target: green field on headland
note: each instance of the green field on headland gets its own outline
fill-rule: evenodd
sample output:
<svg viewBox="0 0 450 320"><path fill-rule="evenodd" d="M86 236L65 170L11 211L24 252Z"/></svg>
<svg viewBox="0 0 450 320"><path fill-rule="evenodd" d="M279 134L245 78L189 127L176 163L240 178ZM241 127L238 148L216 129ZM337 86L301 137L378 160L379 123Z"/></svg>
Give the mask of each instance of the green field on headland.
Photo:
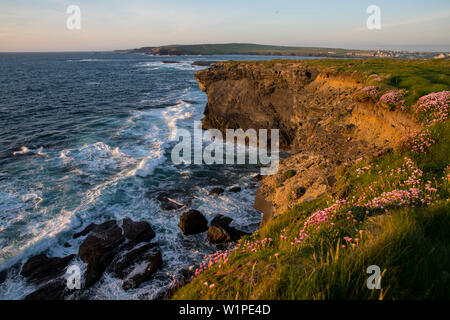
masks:
<svg viewBox="0 0 450 320"><path fill-rule="evenodd" d="M164 55L225 55L229 54L252 55L294 56L329 56L342 57L352 55L373 56L373 52L364 50L353 50L334 48L305 47L283 46L264 45L240 43L231 43L229 44L210 44L188 45L172 45L156 47L145 47L131 50L131 52Z"/></svg>

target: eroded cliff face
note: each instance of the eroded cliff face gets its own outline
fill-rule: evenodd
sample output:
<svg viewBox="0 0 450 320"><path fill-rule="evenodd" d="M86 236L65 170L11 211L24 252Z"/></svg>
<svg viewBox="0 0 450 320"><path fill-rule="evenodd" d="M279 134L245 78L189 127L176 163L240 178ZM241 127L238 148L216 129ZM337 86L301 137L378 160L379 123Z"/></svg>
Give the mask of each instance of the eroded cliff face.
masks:
<svg viewBox="0 0 450 320"><path fill-rule="evenodd" d="M208 97L203 124L205 128L229 129L280 129L280 147L289 151L293 154L281 163L278 173L263 179L255 200L255 208L264 213L263 223L275 215L280 214L296 204L313 199L332 191L336 181L335 175L339 167L349 166L358 159L384 152L397 144L400 139L418 127L412 117L397 111L390 111L372 102L359 103L354 100L354 93L362 87L355 74L340 74L334 71L321 70L302 62L276 63L272 65L261 63L245 63L228 62L217 64L196 74L201 89L206 92Z"/></svg>

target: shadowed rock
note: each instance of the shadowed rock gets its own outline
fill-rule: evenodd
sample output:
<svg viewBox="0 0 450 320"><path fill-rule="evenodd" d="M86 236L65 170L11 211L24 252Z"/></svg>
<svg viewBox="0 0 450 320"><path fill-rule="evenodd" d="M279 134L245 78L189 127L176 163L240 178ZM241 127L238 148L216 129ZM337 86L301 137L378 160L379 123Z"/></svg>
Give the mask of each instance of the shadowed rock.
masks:
<svg viewBox="0 0 450 320"><path fill-rule="evenodd" d="M224 189L222 188L216 187L218 188L214 188L209 191L209 195L219 195L223 193L224 191Z"/></svg>
<svg viewBox="0 0 450 320"><path fill-rule="evenodd" d="M199 211L195 210L190 210L185 212L181 215L180 220L178 225L185 235L201 233L208 230L208 223L206 219Z"/></svg>
<svg viewBox="0 0 450 320"><path fill-rule="evenodd" d="M106 268L111 262L118 251L121 244L125 241L125 237L122 233L122 229L115 222L112 225L108 222L99 226L99 229L91 232L80 246L79 251L79 255L82 260L88 264L85 276L85 287L88 288L97 282L101 277Z"/></svg>
<svg viewBox="0 0 450 320"><path fill-rule="evenodd" d="M222 215L216 215L211 222L208 231L207 237L210 242L214 244L220 244L229 242L236 241L243 236L248 234L248 233L241 231L229 226L233 219Z"/></svg>
<svg viewBox="0 0 450 320"><path fill-rule="evenodd" d="M236 193L241 192L242 188L237 186L236 187L232 187L228 189L229 192Z"/></svg>
<svg viewBox="0 0 450 320"><path fill-rule="evenodd" d="M220 62L218 61L195 61L190 65L195 66L209 66L213 64Z"/></svg>
<svg viewBox="0 0 450 320"><path fill-rule="evenodd" d="M120 278L125 280L123 284L123 289L127 290L138 287L142 283L149 280L155 271L163 265L162 256L158 245L156 244L150 243L137 248L119 256L112 262L110 268L113 273Z"/></svg>
<svg viewBox="0 0 450 320"><path fill-rule="evenodd" d="M143 221L139 222L135 222L129 218L125 218L122 223L122 227L126 238L134 242L134 243L147 242L151 241L155 237L155 233L148 222Z"/></svg>
<svg viewBox="0 0 450 320"><path fill-rule="evenodd" d="M76 255L70 255L66 257L62 258L55 257L51 258L44 254L40 254L31 258L24 264L22 268L21 275L28 279L26 280L33 283L39 283L51 280L57 279L64 274L68 265L73 259Z"/></svg>
<svg viewBox="0 0 450 320"><path fill-rule="evenodd" d="M260 182L262 179L263 178L262 175L258 174L254 176L251 178L251 181L256 182Z"/></svg>
<svg viewBox="0 0 450 320"><path fill-rule="evenodd" d="M41 287L35 291L27 295L24 299L27 300L63 300L74 290L69 290L66 283L65 279L61 278L54 281L48 283Z"/></svg>
<svg viewBox="0 0 450 320"><path fill-rule="evenodd" d="M119 252L129 249L142 242L147 242L151 240L155 237L155 233L148 222L136 222L126 217L122 222L121 226L114 220L108 221L100 225L92 224L76 235L87 235L87 238L84 240L79 249L79 255L82 260L88 264L85 276L85 287L88 288L97 282L101 277L103 273Z"/></svg>
<svg viewBox="0 0 450 320"><path fill-rule="evenodd" d="M157 199L161 204L161 209L165 211L172 211L177 210L183 207L184 205L175 201L174 200L170 198L168 193L162 192L164 193L160 193L157 197Z"/></svg>

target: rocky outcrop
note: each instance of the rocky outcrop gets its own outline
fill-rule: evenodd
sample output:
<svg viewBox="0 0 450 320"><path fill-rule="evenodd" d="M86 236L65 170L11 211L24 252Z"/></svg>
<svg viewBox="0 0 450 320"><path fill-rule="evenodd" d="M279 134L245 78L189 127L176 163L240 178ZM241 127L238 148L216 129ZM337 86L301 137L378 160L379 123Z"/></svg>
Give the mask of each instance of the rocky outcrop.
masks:
<svg viewBox="0 0 450 320"><path fill-rule="evenodd" d="M89 225L81 234L87 234L87 238L84 240L79 249L79 255L82 260L87 263L87 270L85 276L85 287L89 287L96 283L101 277L106 269L119 252L131 248L140 243L150 241L156 235L147 222L135 222L127 218L122 221L121 227L115 220L108 221L100 225L94 224Z"/></svg>
<svg viewBox="0 0 450 320"><path fill-rule="evenodd" d="M57 300L64 299L75 294L80 295L85 290L91 288L102 276L107 269L115 276L123 280L123 288L126 290L138 287L142 283L149 280L152 275L163 265L162 255L158 245L149 242L155 237L155 233L148 222L143 221L139 222L126 218L120 221L110 220L100 224L92 223L81 231L74 234L72 238L86 237L80 246L78 252L79 258L87 264L87 268L82 277L81 290L69 290L67 286L66 272L70 264L75 258L74 254L63 258L55 257L51 258L44 254L37 255L31 258L22 266L20 274L29 282L37 286L37 290L26 296L26 300ZM6 277L11 271L7 270L0 275Z"/></svg>
<svg viewBox="0 0 450 320"><path fill-rule="evenodd" d="M263 224L273 216L282 213L296 204L314 199L326 193L333 192L338 167L351 165L357 159L387 150L392 147L405 135L418 127L414 120L404 113L383 108L371 101L357 102L353 94L363 86L356 73L339 73L331 69L321 69L306 62L290 61L278 62L234 62L218 63L205 70L197 71L196 76L200 87L208 96L203 122L204 128L217 128L225 133L225 129L280 129L280 147L291 152L292 156L281 162L277 175L263 177L255 199L255 208L264 213ZM295 171L295 175L286 174Z"/></svg>

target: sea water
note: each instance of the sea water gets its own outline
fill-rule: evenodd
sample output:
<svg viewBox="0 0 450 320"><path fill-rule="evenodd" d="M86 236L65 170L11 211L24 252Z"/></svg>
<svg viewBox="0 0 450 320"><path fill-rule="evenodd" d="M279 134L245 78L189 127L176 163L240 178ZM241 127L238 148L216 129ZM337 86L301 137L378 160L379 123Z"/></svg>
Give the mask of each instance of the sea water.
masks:
<svg viewBox="0 0 450 320"><path fill-rule="evenodd" d="M180 270L195 266L202 260L203 256L214 252L217 248L207 242L205 234L184 236L178 226L179 216L187 209L198 209L209 221L217 214L224 214L233 218L233 224L247 231L255 231L262 215L252 207L257 186L249 178L260 170L254 165L173 165L169 153L175 144L174 134L178 128L194 130L194 121L202 119L207 96L200 91L194 76L196 71L204 68L190 65L197 60L249 60L275 58L259 56L201 56L155 57L139 54L102 52L97 53L0 53L0 270L41 253L61 257L77 252L82 239L73 240L72 235L89 224L128 217L136 221L148 221L156 233L155 241L160 245L164 262L163 268L139 288L127 291L122 290L122 281L107 273L90 291L90 299L152 299L172 284ZM37 288L27 284L21 276L7 279L0 287L0 299L20 299ZM163 211L156 197L161 192L165 192L178 201L187 204L183 210ZM208 196L208 189L215 187L227 188L236 185L243 187L240 193L226 192L219 196ZM72 247L63 246L68 241ZM178 63L163 63L168 60Z"/></svg>

